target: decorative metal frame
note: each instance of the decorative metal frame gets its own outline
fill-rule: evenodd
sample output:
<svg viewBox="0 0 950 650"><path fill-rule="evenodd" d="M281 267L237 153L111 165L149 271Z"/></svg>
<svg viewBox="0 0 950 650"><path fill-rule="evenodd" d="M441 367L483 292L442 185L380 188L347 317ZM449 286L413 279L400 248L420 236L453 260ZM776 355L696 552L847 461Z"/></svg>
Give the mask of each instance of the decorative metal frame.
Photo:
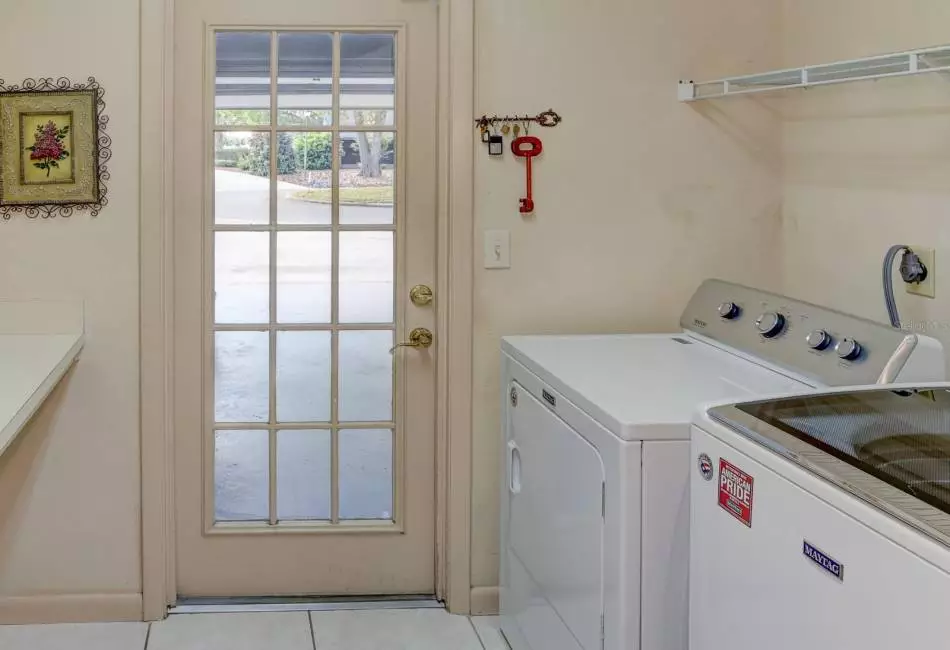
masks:
<svg viewBox="0 0 950 650"><path fill-rule="evenodd" d="M95 157L98 192L97 201L88 203L80 202L55 203L28 205L5 205L0 202L0 220L10 220L13 215L23 213L29 218L71 217L74 211L86 211L95 218L108 203L107 181L111 179L107 164L112 156L112 139L106 132L110 118L105 113L104 90L94 77L90 77L84 82L74 82L64 76L56 79L49 77L36 79L28 78L20 84L7 85L0 77L0 95L47 93L77 91L95 91L95 107L97 130L95 140ZM0 140L0 153L4 144ZM2 190L2 177L0 177L0 190Z"/></svg>

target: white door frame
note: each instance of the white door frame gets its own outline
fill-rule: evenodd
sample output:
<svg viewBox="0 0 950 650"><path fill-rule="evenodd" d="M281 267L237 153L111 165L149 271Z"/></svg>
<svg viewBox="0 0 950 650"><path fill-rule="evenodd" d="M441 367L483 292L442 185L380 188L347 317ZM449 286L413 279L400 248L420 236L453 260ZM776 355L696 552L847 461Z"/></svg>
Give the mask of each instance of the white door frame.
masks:
<svg viewBox="0 0 950 650"><path fill-rule="evenodd" d="M473 188L474 158L474 0L403 0L408 1L440 1L439 32L439 158L437 334L441 352L438 357L437 436L436 592L452 612L465 614L470 611L471 445L474 246ZM173 424L174 418L172 361L174 341L172 336L174 275L173 254L173 98L174 0L141 0L140 100L141 104L140 285L142 533L143 620L160 620L176 597Z"/></svg>

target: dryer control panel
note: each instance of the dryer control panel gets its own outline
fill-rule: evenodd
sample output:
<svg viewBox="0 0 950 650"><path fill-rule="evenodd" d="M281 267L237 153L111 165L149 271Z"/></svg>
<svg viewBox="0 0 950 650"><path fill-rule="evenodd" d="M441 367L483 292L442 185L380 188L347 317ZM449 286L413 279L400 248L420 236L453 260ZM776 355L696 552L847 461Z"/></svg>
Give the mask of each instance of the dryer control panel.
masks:
<svg viewBox="0 0 950 650"><path fill-rule="evenodd" d="M917 380L901 376L912 356L922 354L921 337L866 319L784 296L719 280L707 280L696 292L683 313L680 324L684 329L816 379L827 385L856 385ZM929 353L943 349L937 345L929 348Z"/></svg>

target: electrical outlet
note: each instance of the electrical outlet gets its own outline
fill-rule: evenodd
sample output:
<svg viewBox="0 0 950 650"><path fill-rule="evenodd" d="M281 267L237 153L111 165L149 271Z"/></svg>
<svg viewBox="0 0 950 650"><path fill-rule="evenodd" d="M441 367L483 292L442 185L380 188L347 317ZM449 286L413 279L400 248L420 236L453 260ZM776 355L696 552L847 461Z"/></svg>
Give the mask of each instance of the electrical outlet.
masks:
<svg viewBox="0 0 950 650"><path fill-rule="evenodd" d="M927 276L925 280L918 284L905 284L906 292L910 294L931 298L935 298L935 279L936 275L935 258L935 250L931 248L920 247L911 245L911 248L918 256L927 269Z"/></svg>

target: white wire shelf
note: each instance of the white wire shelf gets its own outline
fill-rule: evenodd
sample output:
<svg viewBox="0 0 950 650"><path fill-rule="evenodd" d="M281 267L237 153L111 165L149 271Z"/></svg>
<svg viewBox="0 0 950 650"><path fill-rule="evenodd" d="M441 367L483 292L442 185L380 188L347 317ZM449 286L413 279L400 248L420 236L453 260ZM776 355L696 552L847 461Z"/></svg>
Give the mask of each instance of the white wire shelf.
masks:
<svg viewBox="0 0 950 650"><path fill-rule="evenodd" d="M680 101L688 102L732 96L835 84L950 71L950 45L944 46L819 65L809 66L703 82L683 81L679 83L678 94Z"/></svg>

